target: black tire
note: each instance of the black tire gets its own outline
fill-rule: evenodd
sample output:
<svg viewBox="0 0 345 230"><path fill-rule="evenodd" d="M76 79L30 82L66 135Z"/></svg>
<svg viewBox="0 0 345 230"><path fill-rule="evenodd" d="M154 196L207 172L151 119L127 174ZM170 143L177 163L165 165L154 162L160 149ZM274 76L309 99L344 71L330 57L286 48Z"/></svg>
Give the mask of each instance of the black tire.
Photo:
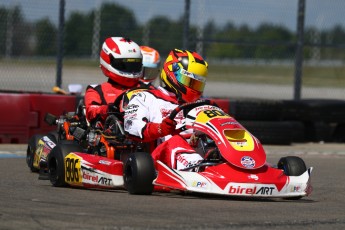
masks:
<svg viewBox="0 0 345 230"><path fill-rule="evenodd" d="M56 131L52 131L47 134L47 135L51 141L52 141L57 144L58 142L58 132Z"/></svg>
<svg viewBox="0 0 345 230"><path fill-rule="evenodd" d="M32 136L29 141L28 143L26 159L26 162L28 166L32 173L33 172L37 172L40 170L36 168L33 165L35 150L36 152L38 141L45 135L39 134L35 134L37 135Z"/></svg>
<svg viewBox="0 0 345 230"><path fill-rule="evenodd" d="M343 122L345 114L345 100L329 99L304 99L302 100L289 100L283 101L283 109L284 107L283 115L283 119L299 120L302 121L311 122L318 121L316 122L334 123Z"/></svg>
<svg viewBox="0 0 345 230"><path fill-rule="evenodd" d="M63 141L62 143L58 143L52 150L48 156L48 166L49 178L52 185L56 187L63 187L67 185L65 181L65 173L64 160L67 155L71 152L82 152L82 149L79 145L72 142Z"/></svg>
<svg viewBox="0 0 345 230"><path fill-rule="evenodd" d="M153 191L153 183L152 183L156 176L153 160L149 153L141 152L137 152L135 153L131 153L128 158L125 164L124 171L124 183L126 188L130 194L143 195L150 195Z"/></svg>
<svg viewBox="0 0 345 230"><path fill-rule="evenodd" d="M278 162L278 168L283 170L286 176L299 176L303 174L307 169L304 160L296 156L288 156L286 157L282 157ZM284 198L287 200L298 200L302 198L304 196L297 196L295 197L290 197Z"/></svg>
<svg viewBox="0 0 345 230"><path fill-rule="evenodd" d="M299 176L303 174L307 169L305 162L300 157L294 156L289 156L285 157L282 157L278 162L278 168L283 170L286 176Z"/></svg>
<svg viewBox="0 0 345 230"><path fill-rule="evenodd" d="M251 121L280 121L282 114L282 102L277 100L253 99L236 99L234 100L230 100L230 114L236 118L236 120Z"/></svg>

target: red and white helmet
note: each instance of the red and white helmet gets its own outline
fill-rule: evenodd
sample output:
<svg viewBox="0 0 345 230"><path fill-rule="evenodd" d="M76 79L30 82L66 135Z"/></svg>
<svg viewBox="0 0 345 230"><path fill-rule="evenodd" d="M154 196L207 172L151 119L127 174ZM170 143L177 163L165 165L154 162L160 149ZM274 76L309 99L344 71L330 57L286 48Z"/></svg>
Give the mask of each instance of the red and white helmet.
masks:
<svg viewBox="0 0 345 230"><path fill-rule="evenodd" d="M143 72L142 61L142 54L139 45L133 41L127 38L119 37L111 37L106 39L102 46L102 49L100 53L100 66L105 76L109 77L112 80L118 84L128 87L132 87L138 84L139 80L142 76Z"/></svg>
<svg viewBox="0 0 345 230"><path fill-rule="evenodd" d="M154 80L159 76L160 62L161 62L160 55L158 51L150 47L146 46L140 46L141 51L143 56L143 68L144 66L143 80L146 82L150 82Z"/></svg>

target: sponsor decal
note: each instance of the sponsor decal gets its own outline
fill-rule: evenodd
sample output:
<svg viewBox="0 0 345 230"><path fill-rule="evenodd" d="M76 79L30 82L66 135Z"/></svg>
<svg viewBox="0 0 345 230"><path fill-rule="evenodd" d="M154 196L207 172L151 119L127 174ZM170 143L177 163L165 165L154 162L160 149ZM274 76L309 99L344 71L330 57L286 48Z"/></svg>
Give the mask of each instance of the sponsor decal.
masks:
<svg viewBox="0 0 345 230"><path fill-rule="evenodd" d="M206 188L207 187L207 183L206 182L194 181L192 183L192 187Z"/></svg>
<svg viewBox="0 0 345 230"><path fill-rule="evenodd" d="M242 148L243 147L248 146L248 142L246 141L242 141L244 142L235 142L235 146L236 145Z"/></svg>
<svg viewBox="0 0 345 230"><path fill-rule="evenodd" d="M258 180L260 178L256 175L252 174L248 176L248 179Z"/></svg>
<svg viewBox="0 0 345 230"><path fill-rule="evenodd" d="M112 179L104 177L102 177L98 180L98 184L105 185L109 185L107 186L111 185L112 181Z"/></svg>
<svg viewBox="0 0 345 230"><path fill-rule="evenodd" d="M201 106L197 107L196 106L195 111L206 110L216 110L223 111L219 108L214 106L208 105L205 105Z"/></svg>
<svg viewBox="0 0 345 230"><path fill-rule="evenodd" d="M220 124L220 126L231 125L237 125L238 123L239 122L229 121L227 122L223 122L225 123Z"/></svg>
<svg viewBox="0 0 345 230"><path fill-rule="evenodd" d="M131 105L128 105L126 109L128 110L131 109L136 109L140 106L133 104L129 104Z"/></svg>
<svg viewBox="0 0 345 230"><path fill-rule="evenodd" d="M111 165L111 162L109 161L104 160L100 160L99 163L102 164L107 165Z"/></svg>
<svg viewBox="0 0 345 230"><path fill-rule="evenodd" d="M177 154L176 160L186 167L190 166L189 165L189 164L188 160L185 159L183 155L179 154L178 156Z"/></svg>
<svg viewBox="0 0 345 230"><path fill-rule="evenodd" d="M46 136L44 136L43 138L42 136L42 140L46 143L44 144L46 145L51 149L55 147L57 145L52 141L51 140L51 139Z"/></svg>
<svg viewBox="0 0 345 230"><path fill-rule="evenodd" d="M37 168L39 167L39 163L44 147L44 143L42 139L41 138L38 142L38 143L34 156L33 162L33 166Z"/></svg>
<svg viewBox="0 0 345 230"><path fill-rule="evenodd" d="M242 185L232 186L232 184L229 188L229 194L246 195L272 195L274 190L275 190L275 187L271 186L240 186Z"/></svg>
<svg viewBox="0 0 345 230"><path fill-rule="evenodd" d="M91 174L87 171L83 170L82 173L83 171L83 179L89 181L93 182L98 183L98 177L97 175L93 175Z"/></svg>
<svg viewBox="0 0 345 230"><path fill-rule="evenodd" d="M253 168L255 165L255 160L252 158L248 156L245 156L241 158L241 163L244 167L249 168Z"/></svg>
<svg viewBox="0 0 345 230"><path fill-rule="evenodd" d="M137 112L139 110L137 109L133 109L129 110L126 110L125 115L126 116L130 115Z"/></svg>
<svg viewBox="0 0 345 230"><path fill-rule="evenodd" d="M83 171L82 169L82 174L83 182L85 183L96 184L108 186L112 185L112 179L103 176L99 176L96 172L90 172L89 170L85 169Z"/></svg>
<svg viewBox="0 0 345 230"><path fill-rule="evenodd" d="M291 188L291 192L302 192L302 187L300 186L294 186Z"/></svg>

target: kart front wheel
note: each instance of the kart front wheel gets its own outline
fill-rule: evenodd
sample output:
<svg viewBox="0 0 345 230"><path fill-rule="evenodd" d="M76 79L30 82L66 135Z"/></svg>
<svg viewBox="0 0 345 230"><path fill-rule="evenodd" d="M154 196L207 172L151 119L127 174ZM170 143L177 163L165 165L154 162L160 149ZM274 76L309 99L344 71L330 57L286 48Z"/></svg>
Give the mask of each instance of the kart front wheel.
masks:
<svg viewBox="0 0 345 230"><path fill-rule="evenodd" d="M53 148L48 156L48 166L49 178L52 185L56 187L63 187L67 185L65 181L65 173L64 160L67 155L72 152L82 152L82 147L77 144L73 143L69 143L65 141L64 141L60 143L59 143Z"/></svg>
<svg viewBox="0 0 345 230"><path fill-rule="evenodd" d="M124 176L124 183L126 188L130 194L143 195L150 195L153 191L153 181L156 177L154 165L152 157L149 153L141 152L136 152L129 155L127 160L125 164L123 178Z"/></svg>
<svg viewBox="0 0 345 230"><path fill-rule="evenodd" d="M278 168L283 170L286 176L299 176L301 175L307 170L305 162L300 157L294 156L289 156L285 157L282 157L278 162Z"/></svg>
<svg viewBox="0 0 345 230"><path fill-rule="evenodd" d="M307 169L304 160L296 156L288 156L286 157L282 157L278 162L278 168L283 170L286 176L299 176L303 174ZM302 198L302 196L298 196L296 197L292 197L284 198L287 200L297 200Z"/></svg>

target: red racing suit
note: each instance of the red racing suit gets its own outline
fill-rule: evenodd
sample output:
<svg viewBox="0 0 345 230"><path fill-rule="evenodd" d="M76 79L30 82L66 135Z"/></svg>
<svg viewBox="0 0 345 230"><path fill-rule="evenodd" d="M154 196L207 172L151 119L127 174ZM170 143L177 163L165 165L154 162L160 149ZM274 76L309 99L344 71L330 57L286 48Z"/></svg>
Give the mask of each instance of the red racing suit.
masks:
<svg viewBox="0 0 345 230"><path fill-rule="evenodd" d="M109 78L108 82L105 82L99 85L89 85L86 90L85 97L84 96L86 111L86 118L90 121L100 116L104 121L107 115L108 103L114 103L117 97L127 90L129 89L113 82Z"/></svg>
<svg viewBox="0 0 345 230"><path fill-rule="evenodd" d="M124 123L124 128L127 134L144 142L151 140L145 135L147 126L149 122L160 123L166 117L179 105L175 95L167 91L161 87L139 92L132 96L125 110ZM157 140L158 147L153 150L152 155L154 161L160 160L171 168L182 169L194 165L203 159L187 142L181 135L175 135L172 137L168 135ZM181 110L177 115L175 119L178 128L183 125L183 114Z"/></svg>

